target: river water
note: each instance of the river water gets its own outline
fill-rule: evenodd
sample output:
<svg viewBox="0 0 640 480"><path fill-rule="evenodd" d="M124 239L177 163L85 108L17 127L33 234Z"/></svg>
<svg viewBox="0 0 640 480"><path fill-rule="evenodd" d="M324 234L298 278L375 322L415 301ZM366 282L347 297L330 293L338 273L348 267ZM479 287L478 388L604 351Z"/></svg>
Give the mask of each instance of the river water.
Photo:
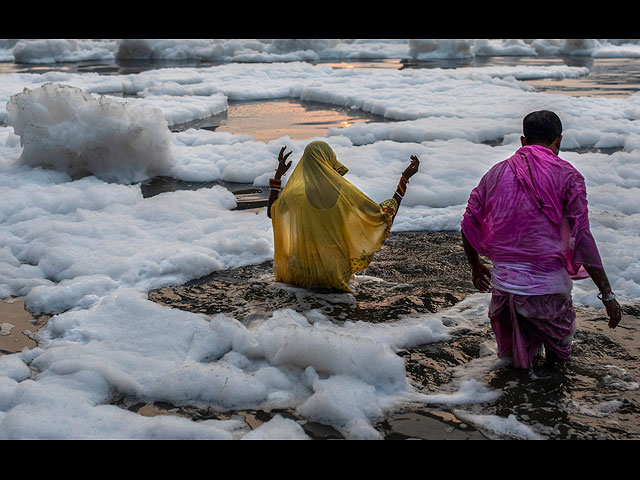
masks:
<svg viewBox="0 0 640 480"><path fill-rule="evenodd" d="M573 358L564 369L548 369L540 360L531 371L485 368L487 345L494 343L490 327L457 332L450 340L400 352L405 361L409 379L418 388L429 393L450 382L453 376L464 370L477 369L489 387L502 392L499 400L473 413L473 407L421 406L392 413L375 427L386 439L472 439L519 438L477 423L479 413L507 418L514 415L551 439L640 439L640 345L638 333L640 306L627 306L620 326L614 332L607 329L603 313L579 310ZM435 312L455 305L474 293L458 232L411 232L392 234L365 274L382 281L363 283L355 295L355 303L333 303L312 292L301 305L299 297L281 295L259 285L271 282L269 263L218 272L191 282L150 292L149 299L165 305L201 313L226 312L238 318L265 315L277 308L309 309L319 308L338 321L348 318L383 322L407 314ZM253 102L230 102L226 112L212 117L172 127L175 132L190 128L254 135L259 140L267 141L287 135L296 140L325 135L328 128L362 122L388 121L380 117L348 109L291 99ZM624 59L494 57L459 60L411 62L396 60L330 63L333 68L468 68L497 65L548 65L562 63L590 68L589 75L575 79L526 81L539 91L556 94L582 96L627 96L640 90L640 60ZM299 420L293 411L266 412L256 411L233 412L224 415L205 409L181 407L160 403L142 404L124 397L116 402L119 406L146 415L171 414L197 419L242 417L251 425L257 426L278 414ZM145 62L111 63L81 62L76 64L26 66L4 63L0 72L43 72L56 69L107 74L132 73L165 65ZM253 208L261 215L267 191L248 185L224 185L237 194L240 208ZM143 193L148 197L172 190L202 188L202 184L156 178L143 183ZM308 423L303 426L309 436L316 439L342 438L337 431L324 425ZM466 421L472 413L476 423Z"/></svg>

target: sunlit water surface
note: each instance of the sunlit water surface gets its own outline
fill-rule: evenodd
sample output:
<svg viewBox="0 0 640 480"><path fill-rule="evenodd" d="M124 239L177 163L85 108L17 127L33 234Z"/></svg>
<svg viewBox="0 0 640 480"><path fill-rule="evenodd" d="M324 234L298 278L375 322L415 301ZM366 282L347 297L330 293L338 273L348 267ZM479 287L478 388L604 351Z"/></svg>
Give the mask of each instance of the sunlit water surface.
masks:
<svg viewBox="0 0 640 480"><path fill-rule="evenodd" d="M575 359L566 372L539 372L537 377L506 370L495 371L488 380L492 388L504 391L501 400L492 406L491 413L505 417L512 413L543 428L550 438L639 438L637 389L635 385L636 357L627 353L637 347L636 342L626 351L622 340L615 344L595 326L598 318L582 317L583 328L577 338ZM225 112L208 118L170 127L174 132L196 127L213 131L253 135L257 140L266 142L287 135L294 140L324 136L329 128L349 125L358 122L382 122L390 120L363 112L326 104L284 98L252 102L230 102ZM544 65L565 65L589 68L589 74L581 78L532 80L525 82L541 92L579 96L624 97L640 91L640 59L597 59L578 57L551 58L509 57L479 57L474 59L419 62L395 60L323 63L337 69L469 68L489 66ZM480 344L490 337L489 330L471 335L459 335L448 343L402 352L407 364L408 373L414 381L428 385L446 383L451 365L464 364L475 357ZM388 438L487 438L483 434L469 427L446 408L422 409L394 413L377 427ZM36 66L0 63L0 73L62 71L82 73L129 74L162 67L202 67L210 65L196 62L129 62L87 62ZM188 300L186 308L196 308L199 299L209 302L219 293L223 304L229 304L229 292L236 291L231 287L243 276L234 271L220 273L229 277L223 292L207 291L213 284L205 283L175 287L183 299ZM146 197L173 190L202 188L211 185L194 182L182 182L167 178L155 178L142 183L143 193ZM262 207L266 200L266 190L248 185L224 183L237 196L239 208ZM439 263L451 269L443 259L452 252L463 258L457 237L424 246L427 251L447 247L437 255ZM166 414L173 406L153 405L124 405L143 414ZM385 311L376 301L388 303L388 290L379 292L372 290L370 303L376 311ZM306 431L314 438L340 438L320 425L314 425ZM407 253L402 235L393 236L387 251L397 248L399 256ZM240 412L249 420L259 423L270 419L268 412ZM270 266L247 267L247 275L263 278ZM604 415L601 405L609 405L612 398L619 402L615 415ZM443 281L467 280L463 271L453 275L436 275ZM635 333L635 325L623 326L618 333L623 337ZM436 233L411 240L412 252L417 241L428 242ZM183 414L196 419L204 413L183 408ZM189 296L194 289L205 289L205 297L196 292L194 299ZM395 267L376 273L381 277L401 267ZM633 321L640 312L627 311ZM450 293L454 286L447 284L443 289ZM246 299L232 303L244 306ZM431 299L440 298L431 292ZM410 265L420 263L415 258Z"/></svg>

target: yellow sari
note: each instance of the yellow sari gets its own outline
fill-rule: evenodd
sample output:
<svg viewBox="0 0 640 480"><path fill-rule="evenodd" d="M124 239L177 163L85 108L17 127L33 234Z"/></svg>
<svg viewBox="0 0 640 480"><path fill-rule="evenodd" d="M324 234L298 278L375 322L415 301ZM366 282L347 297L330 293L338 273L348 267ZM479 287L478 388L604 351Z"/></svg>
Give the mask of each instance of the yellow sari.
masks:
<svg viewBox="0 0 640 480"><path fill-rule="evenodd" d="M388 235L397 209L397 202L392 198L379 205L342 177L348 170L339 162L330 146L323 141L313 141L308 145L277 200L271 205L271 215L274 234L274 271L276 281L303 287L317 287L350 291L348 283L353 273L365 269Z"/></svg>

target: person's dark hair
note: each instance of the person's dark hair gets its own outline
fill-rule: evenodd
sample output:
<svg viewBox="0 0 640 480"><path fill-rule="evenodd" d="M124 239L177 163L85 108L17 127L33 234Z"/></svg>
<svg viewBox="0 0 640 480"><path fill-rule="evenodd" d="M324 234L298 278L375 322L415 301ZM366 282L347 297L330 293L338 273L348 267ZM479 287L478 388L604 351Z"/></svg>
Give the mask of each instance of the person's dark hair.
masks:
<svg viewBox="0 0 640 480"><path fill-rule="evenodd" d="M527 114L523 120L523 134L526 139L527 144L541 144L548 145L554 142L562 133L562 124L560 118L553 112L546 110L541 110Z"/></svg>

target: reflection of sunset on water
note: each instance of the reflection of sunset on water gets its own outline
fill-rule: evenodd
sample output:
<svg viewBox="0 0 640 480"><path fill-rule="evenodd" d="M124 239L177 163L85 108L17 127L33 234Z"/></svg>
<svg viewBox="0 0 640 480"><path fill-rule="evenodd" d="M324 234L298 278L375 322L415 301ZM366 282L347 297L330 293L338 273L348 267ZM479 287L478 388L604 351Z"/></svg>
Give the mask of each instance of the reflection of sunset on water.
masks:
<svg viewBox="0 0 640 480"><path fill-rule="evenodd" d="M335 62L320 62L320 64L328 66L334 69L399 69L402 65L402 61L399 59L380 59L378 60L356 60L349 62L345 61Z"/></svg>
<svg viewBox="0 0 640 480"><path fill-rule="evenodd" d="M305 139L326 135L329 128L334 127L348 127L356 123L374 121L386 121L382 118L356 109L341 108L314 102L302 102L291 99L280 99L270 101L229 103L225 118L221 119L218 126L213 129L219 132L225 131L236 134L249 134L254 136L257 140L266 142L287 135L294 139Z"/></svg>
<svg viewBox="0 0 640 480"><path fill-rule="evenodd" d="M640 171L640 41L627 46L597 40L303 39L0 40L0 430L0 439L63 439L472 439L477 438L640 439L640 240L638 236ZM487 312L490 297L475 292L460 236L460 222L471 192L484 173L519 149L523 115L541 107L557 110L565 126L560 157L577 168L589 190L589 222L616 295L622 300L625 317L615 331L607 328L596 285L589 279L575 281L571 299L576 311L575 356L563 369L552 370L541 363L526 373L499 359ZM266 212L279 151L284 145L294 166L310 140L326 140L349 171L347 179L376 203L388 199L413 153L421 162L386 241L364 273L354 276L352 293L297 288L274 280L274 227ZM287 18L277 25L287 32ZM280 181L285 187L293 169Z"/></svg>

